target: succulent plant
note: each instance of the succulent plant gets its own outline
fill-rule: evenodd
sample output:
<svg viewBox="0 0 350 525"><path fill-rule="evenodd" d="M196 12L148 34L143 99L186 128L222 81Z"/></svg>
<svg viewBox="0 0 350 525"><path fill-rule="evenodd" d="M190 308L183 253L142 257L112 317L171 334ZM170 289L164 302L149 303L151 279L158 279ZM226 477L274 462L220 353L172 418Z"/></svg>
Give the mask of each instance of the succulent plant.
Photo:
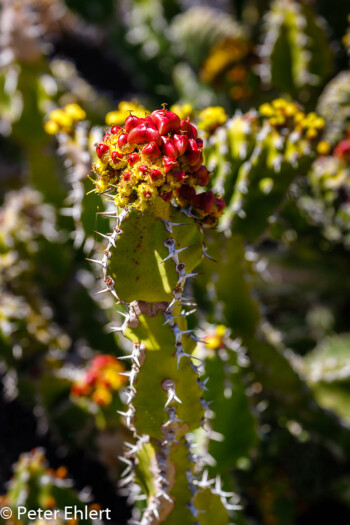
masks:
<svg viewBox="0 0 350 525"><path fill-rule="evenodd" d="M265 36L259 53L262 59L261 72L262 79L284 93L288 93L293 97L305 102L309 99L313 88L322 85L332 71L332 55L328 41L325 21L315 14L311 6L304 1L288 0L273 0L270 9L265 16Z"/></svg>
<svg viewBox="0 0 350 525"><path fill-rule="evenodd" d="M124 323L114 330L123 332L132 342L131 370L125 374L130 380L127 410L124 414L127 423L139 439L126 450L127 476L122 483L138 483L146 494L147 504L140 523L207 523L214 512L221 517L219 523L228 523L228 516L220 498L225 502L227 495L220 490L212 491L209 483L202 485L197 479L196 464L187 435L204 422L206 403L202 398L203 384L200 379L200 369L194 362L193 352L197 338L192 330L188 330L186 318L191 301L182 295L186 282L192 276L203 255L202 227L215 225L224 208L224 201L209 191L197 192L196 186L203 187L208 183L208 170L203 166L202 140L197 138L197 130L189 121L180 119L176 114L164 108L153 112L148 116L138 117L131 114L125 121L124 127L114 125L96 148L98 160L93 165L96 192L104 194L114 209L105 215L116 220L111 234L105 235L107 244L102 260L94 260L102 267L106 289L126 310Z"/></svg>

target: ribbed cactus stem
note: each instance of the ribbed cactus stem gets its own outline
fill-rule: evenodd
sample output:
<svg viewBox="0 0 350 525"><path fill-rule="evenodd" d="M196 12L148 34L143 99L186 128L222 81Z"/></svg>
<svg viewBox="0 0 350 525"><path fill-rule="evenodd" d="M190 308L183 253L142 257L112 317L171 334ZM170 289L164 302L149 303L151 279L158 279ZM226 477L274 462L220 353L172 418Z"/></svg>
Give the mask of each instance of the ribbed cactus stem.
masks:
<svg viewBox="0 0 350 525"><path fill-rule="evenodd" d="M191 313L193 302L182 295L188 279L196 275L194 270L206 253L202 238L202 224L215 225L225 205L211 191L196 193L195 185L203 186L202 145L195 128L187 121L181 121L177 115L164 109L156 111L146 118L127 117L124 128L113 127L96 149L99 159L94 166L97 191L104 193L116 203L116 211L105 214L115 221L113 231L106 238L107 244L101 260L93 260L102 267L105 286L102 292L109 292L125 310L123 324L112 329L121 332L134 343L130 354L131 370L123 373L129 377L127 408L121 412L137 439L136 444L128 444L124 460L127 466L121 483L136 500L141 499L139 485L147 500L147 505L142 515L135 520L143 525L207 523L201 520L213 504L222 515L221 523L227 523L228 517L219 495L211 493L203 502L199 496L203 488L196 486L197 464L186 435L203 424L207 405L202 396L204 386L200 379L200 362L192 355L198 339L193 331L188 329L186 317Z"/></svg>

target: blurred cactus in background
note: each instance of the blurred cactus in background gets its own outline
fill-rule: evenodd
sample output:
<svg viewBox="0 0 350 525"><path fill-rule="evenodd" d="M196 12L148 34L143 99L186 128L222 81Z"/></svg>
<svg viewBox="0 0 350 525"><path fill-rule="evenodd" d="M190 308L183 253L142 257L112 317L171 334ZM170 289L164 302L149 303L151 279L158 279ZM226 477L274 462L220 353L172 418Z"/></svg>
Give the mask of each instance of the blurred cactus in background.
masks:
<svg viewBox="0 0 350 525"><path fill-rule="evenodd" d="M19 506L59 511L55 522L64 522L65 506L112 509L112 516L102 518L105 524L143 524L328 525L335 515L342 524L350 520L349 449L349 276L350 172L349 7L341 0L330 3L310 0L253 0L210 2L84 0L4 0L0 7L0 181L0 372L1 376L0 507L9 507L14 517L3 523L53 522L46 519L15 518Z"/></svg>

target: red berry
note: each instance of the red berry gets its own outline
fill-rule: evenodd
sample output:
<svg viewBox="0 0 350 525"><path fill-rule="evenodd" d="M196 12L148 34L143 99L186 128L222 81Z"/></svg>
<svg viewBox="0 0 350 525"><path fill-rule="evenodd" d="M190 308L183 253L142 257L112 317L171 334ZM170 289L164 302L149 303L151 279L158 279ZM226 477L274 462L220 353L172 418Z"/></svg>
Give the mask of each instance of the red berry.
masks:
<svg viewBox="0 0 350 525"><path fill-rule="evenodd" d="M118 134L121 129L122 129L121 126L116 125L111 128L111 133L114 134Z"/></svg>
<svg viewBox="0 0 350 525"><path fill-rule="evenodd" d="M195 140L193 139L189 139L187 147L186 152L188 163L191 167L197 164L201 158L201 152Z"/></svg>
<svg viewBox="0 0 350 525"><path fill-rule="evenodd" d="M169 172L172 169L178 166L178 162L172 158L168 157L163 157L163 163L165 170L165 172Z"/></svg>
<svg viewBox="0 0 350 525"><path fill-rule="evenodd" d="M157 130L157 128L152 118L150 117L152 116L146 116L144 119L144 120L152 129Z"/></svg>
<svg viewBox="0 0 350 525"><path fill-rule="evenodd" d="M132 144L138 144L150 142L155 142L160 145L161 141L160 136L157 130L150 126L147 122L143 122L131 131L128 136L128 142Z"/></svg>
<svg viewBox="0 0 350 525"><path fill-rule="evenodd" d="M108 152L110 148L108 145L100 143L96 148L96 152L98 157L101 158L104 154Z"/></svg>
<svg viewBox="0 0 350 525"><path fill-rule="evenodd" d="M154 157L159 157L161 154L161 152L158 146L155 142L151 142L145 146L144 147L142 150L142 154Z"/></svg>
<svg viewBox="0 0 350 525"><path fill-rule="evenodd" d="M194 188L185 184L176 190L177 194L180 198L185 199L189 201L192 201L196 194L196 192Z"/></svg>
<svg viewBox="0 0 350 525"><path fill-rule="evenodd" d="M116 163L119 159L123 158L123 154L117 151L113 151L111 155L111 156L113 163Z"/></svg>
<svg viewBox="0 0 350 525"><path fill-rule="evenodd" d="M184 154L186 150L188 143L188 138L184 135L175 134L173 137L173 141L176 148L180 156Z"/></svg>
<svg viewBox="0 0 350 525"><path fill-rule="evenodd" d="M132 115L131 115L125 119L125 129L127 133L131 132L133 129L143 122L143 119L137 117Z"/></svg>
<svg viewBox="0 0 350 525"><path fill-rule="evenodd" d="M138 170L142 173L146 173L148 171L148 167L146 165L142 165L138 167Z"/></svg>
<svg viewBox="0 0 350 525"><path fill-rule="evenodd" d="M152 194L150 191L144 191L143 194L145 198L150 198Z"/></svg>
<svg viewBox="0 0 350 525"><path fill-rule="evenodd" d="M197 194L196 194L192 200L192 205L196 208L198 208L203 211L207 214L209 214L212 212L214 205L214 196L213 192L210 190L203 193Z"/></svg>
<svg viewBox="0 0 350 525"><path fill-rule="evenodd" d="M204 166L202 165L195 173L194 175L196 176L198 185L203 187L207 185L209 181L209 173L208 169Z"/></svg>
<svg viewBox="0 0 350 525"><path fill-rule="evenodd" d="M197 144L199 148L203 148L203 140L201 138L197 138L196 141Z"/></svg>
<svg viewBox="0 0 350 525"><path fill-rule="evenodd" d="M125 181L129 181L131 177L131 174L129 172L125 172L123 178Z"/></svg>
<svg viewBox="0 0 350 525"><path fill-rule="evenodd" d="M110 135L111 134L107 133L103 136L103 142L109 141L108 140L110 137Z"/></svg>
<svg viewBox="0 0 350 525"><path fill-rule="evenodd" d="M195 127L187 120L182 119L181 122L181 130L186 132L188 138L196 139L197 137L197 131Z"/></svg>
<svg viewBox="0 0 350 525"><path fill-rule="evenodd" d="M151 113L151 117L157 128L160 134L160 135L164 135L171 131L177 131L180 127L180 118L174 113L170 111L161 109L155 111Z"/></svg>
<svg viewBox="0 0 350 525"><path fill-rule="evenodd" d="M150 178L151 176L152 181L155 181L161 178L162 176L162 172L160 170L156 169L152 169L150 173Z"/></svg>
<svg viewBox="0 0 350 525"><path fill-rule="evenodd" d="M220 197L218 197L214 199L214 204L217 209L217 210L220 214L225 208L226 204L224 200Z"/></svg>
<svg viewBox="0 0 350 525"><path fill-rule="evenodd" d="M164 193L159 196L166 202L169 202L171 200L172 196L172 191L170 191L165 193Z"/></svg>
<svg viewBox="0 0 350 525"><path fill-rule="evenodd" d="M140 159L139 155L137 153L133 153L128 156L128 163L132 166Z"/></svg>
<svg viewBox="0 0 350 525"><path fill-rule="evenodd" d="M178 155L177 149L176 148L171 138L162 136L161 139L163 143L163 144L162 148L165 155L174 159L176 159Z"/></svg>
<svg viewBox="0 0 350 525"><path fill-rule="evenodd" d="M198 161L195 165L191 166L193 172L197 172L201 167L203 164L203 155L201 151L200 156L200 157Z"/></svg>
<svg viewBox="0 0 350 525"><path fill-rule="evenodd" d="M186 176L184 171L179 171L171 175L175 176L174 177L178 182L182 182L185 178Z"/></svg>
<svg viewBox="0 0 350 525"><path fill-rule="evenodd" d="M123 132L118 138L118 147L122 149L128 142L128 134L124 134Z"/></svg>

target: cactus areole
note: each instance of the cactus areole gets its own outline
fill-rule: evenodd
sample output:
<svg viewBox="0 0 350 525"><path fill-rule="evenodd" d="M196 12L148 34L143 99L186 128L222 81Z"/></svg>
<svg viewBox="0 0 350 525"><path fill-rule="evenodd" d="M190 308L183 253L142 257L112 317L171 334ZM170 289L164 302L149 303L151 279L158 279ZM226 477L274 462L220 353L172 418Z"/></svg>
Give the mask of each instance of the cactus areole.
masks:
<svg viewBox="0 0 350 525"><path fill-rule="evenodd" d="M206 252L202 237L202 226L215 226L224 209L224 201L210 191L204 191L203 187L209 179L209 173L203 165L202 141L197 138L197 130L189 121L180 119L176 114L163 108L141 118L131 115L127 117L123 127L114 126L96 147L97 159L93 167L96 191L105 195L116 207L106 215L116 220L113 230L106 238L107 245L101 261L95 261L102 266L106 288L127 311L124 323L114 330L120 331L133 342L130 371L125 373L129 378L128 406L124 414L127 425L135 432L135 442L127 445L124 461L128 464L122 483L136 499L142 491L146 496L146 505L134 522L145 524L186 524L208 523L214 520L221 524L229 523L225 506L230 495L212 487L209 480L201 480L187 435L204 423L207 406L201 395L205 387L201 380L198 360L192 355L197 339L192 330L188 330L186 318L193 308L191 300L182 296L185 285Z"/></svg>

